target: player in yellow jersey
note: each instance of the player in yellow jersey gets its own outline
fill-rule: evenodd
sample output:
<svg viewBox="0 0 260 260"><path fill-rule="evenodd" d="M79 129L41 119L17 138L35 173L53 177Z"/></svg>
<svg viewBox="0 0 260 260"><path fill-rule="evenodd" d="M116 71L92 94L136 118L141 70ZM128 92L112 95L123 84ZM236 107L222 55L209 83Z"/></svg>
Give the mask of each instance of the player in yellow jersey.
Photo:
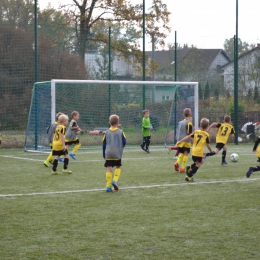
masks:
<svg viewBox="0 0 260 260"><path fill-rule="evenodd" d="M235 131L233 126L231 123L231 117L228 115L227 114L224 118L224 122L223 123L219 123L215 122L210 125L208 129L208 130L214 126L218 128L217 134L216 137L216 146L215 150L211 153L207 153L205 157L210 156L216 155L223 147L222 156L222 160L221 165L227 165L226 158L227 148L226 144L228 140L228 139L230 135L233 140L234 138Z"/></svg>
<svg viewBox="0 0 260 260"><path fill-rule="evenodd" d="M65 141L66 127L68 123L68 116L66 115L60 115L58 119L59 124L56 128L54 133L52 147L52 154L54 157L53 165L52 170L52 174L60 174L60 172L57 172L58 161L60 156L64 154L64 166L62 172L63 173L67 173L69 174L73 172L69 171L68 168L69 161L67 147L66 149Z"/></svg>
<svg viewBox="0 0 260 260"><path fill-rule="evenodd" d="M179 155L177 160L174 164L175 171L180 171L181 173L185 173L185 169L188 159L188 155L190 152L191 145L191 141L190 140L186 140L180 143L179 142L178 149ZM184 117L184 119L183 120L179 122L176 137L177 141L179 141L186 136L190 135L192 132L192 126L193 128L192 121L192 114L191 109L187 108L185 108L183 113ZM180 168L179 170L179 166L181 166Z"/></svg>
<svg viewBox="0 0 260 260"><path fill-rule="evenodd" d="M191 134L185 137L176 143L177 146L183 142L190 139L193 139L192 158L193 162L194 162L191 166L187 166L186 169L186 173L187 175L185 179L186 181L191 182L193 181L193 176L204 162L204 149L205 145L206 145L209 151L212 152L211 145L210 147L209 141L210 137L207 131L206 131L209 125L209 120L206 118L202 118L200 122L200 129L197 130Z"/></svg>

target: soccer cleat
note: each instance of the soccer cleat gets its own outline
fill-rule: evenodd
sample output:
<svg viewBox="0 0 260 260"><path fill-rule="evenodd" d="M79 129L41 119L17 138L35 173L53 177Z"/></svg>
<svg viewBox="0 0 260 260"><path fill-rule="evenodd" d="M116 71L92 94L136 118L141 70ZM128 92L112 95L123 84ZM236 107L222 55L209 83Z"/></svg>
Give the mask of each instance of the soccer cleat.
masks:
<svg viewBox="0 0 260 260"><path fill-rule="evenodd" d="M175 171L179 172L177 171L179 171L179 166L178 162L175 162L174 165Z"/></svg>
<svg viewBox="0 0 260 260"><path fill-rule="evenodd" d="M75 154L71 153L69 153L70 156L75 160L76 160Z"/></svg>
<svg viewBox="0 0 260 260"><path fill-rule="evenodd" d="M185 173L185 169L184 168L180 168L180 173Z"/></svg>
<svg viewBox="0 0 260 260"><path fill-rule="evenodd" d="M150 153L149 149L145 149L145 152Z"/></svg>
<svg viewBox="0 0 260 260"><path fill-rule="evenodd" d="M142 150L146 150L144 148L144 145L142 143L140 146Z"/></svg>
<svg viewBox="0 0 260 260"><path fill-rule="evenodd" d="M51 174L53 175L57 175L62 173L57 171L56 171L52 171Z"/></svg>
<svg viewBox="0 0 260 260"><path fill-rule="evenodd" d="M191 177L186 176L185 181L190 182L194 182L194 179Z"/></svg>
<svg viewBox="0 0 260 260"><path fill-rule="evenodd" d="M177 160L178 158L178 156L174 156L173 159Z"/></svg>
<svg viewBox="0 0 260 260"><path fill-rule="evenodd" d="M222 164L220 165L225 165L229 164L225 161L220 163Z"/></svg>
<svg viewBox="0 0 260 260"><path fill-rule="evenodd" d="M63 163L64 161L64 159L63 158L59 158L59 161Z"/></svg>
<svg viewBox="0 0 260 260"><path fill-rule="evenodd" d="M203 152L203 159L205 159L207 157L205 152L204 154Z"/></svg>
<svg viewBox="0 0 260 260"><path fill-rule="evenodd" d="M112 192L112 188L108 187L106 188L106 192Z"/></svg>
<svg viewBox="0 0 260 260"><path fill-rule="evenodd" d="M44 164L46 167L50 167L49 163L46 161L45 160Z"/></svg>
<svg viewBox="0 0 260 260"><path fill-rule="evenodd" d="M64 174L71 174L73 172L67 169L63 169L62 172Z"/></svg>
<svg viewBox="0 0 260 260"><path fill-rule="evenodd" d="M253 172L253 167L250 167L246 174L246 177L249 178Z"/></svg>
<svg viewBox="0 0 260 260"><path fill-rule="evenodd" d="M112 185L114 188L114 190L118 191L119 190L118 183L114 181L112 181Z"/></svg>

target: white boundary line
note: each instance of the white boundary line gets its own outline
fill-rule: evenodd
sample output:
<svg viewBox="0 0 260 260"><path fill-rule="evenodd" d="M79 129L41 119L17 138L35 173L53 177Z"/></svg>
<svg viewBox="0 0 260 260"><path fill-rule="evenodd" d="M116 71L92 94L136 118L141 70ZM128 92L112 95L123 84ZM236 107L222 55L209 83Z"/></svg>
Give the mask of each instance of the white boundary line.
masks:
<svg viewBox="0 0 260 260"><path fill-rule="evenodd" d="M143 189L155 188L174 187L191 185L195 185L216 184L222 184L229 183L246 182L259 181L260 179L260 178L255 178L249 179L243 178L245 179L225 180L221 180L217 181L215 180L211 181L207 181L188 183L183 183L163 184L151 185L143 186L145 185L137 186L133 186L120 188L120 190L124 190ZM100 189L96 188L98 189L75 190L65 191L45 192L28 193L12 194L0 194L0 198L12 197L31 196L49 195L62 194L76 193L91 192L98 192L100 191L105 192L104 188Z"/></svg>

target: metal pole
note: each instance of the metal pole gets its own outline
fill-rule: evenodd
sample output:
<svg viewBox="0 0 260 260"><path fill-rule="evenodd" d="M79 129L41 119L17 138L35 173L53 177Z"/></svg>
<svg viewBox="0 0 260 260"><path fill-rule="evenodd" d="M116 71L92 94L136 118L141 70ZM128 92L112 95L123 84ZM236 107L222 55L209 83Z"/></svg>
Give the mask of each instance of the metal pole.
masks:
<svg viewBox="0 0 260 260"><path fill-rule="evenodd" d="M38 80L38 21L37 4L37 0L35 0L34 9L34 41L34 62L35 60L34 69L34 82L37 82Z"/></svg>
<svg viewBox="0 0 260 260"><path fill-rule="evenodd" d="M236 33L234 47L235 45L234 67L234 126L236 131L235 138L235 144L238 144L238 112L239 114L238 107L238 0L236 0Z"/></svg>
<svg viewBox="0 0 260 260"><path fill-rule="evenodd" d="M108 63L109 61L108 68L108 79L111 80L111 28L109 25L109 31L108 48ZM108 90L108 116L110 116L111 112L111 86L109 83Z"/></svg>
<svg viewBox="0 0 260 260"><path fill-rule="evenodd" d="M177 141L176 137L177 131L176 133L177 127L177 96L178 88L177 88L174 95L174 134L175 132L174 137L174 143L178 142ZM174 59L174 64L175 68L174 75L174 81L177 81L177 33L175 30L175 49L174 54L175 52Z"/></svg>
<svg viewBox="0 0 260 260"><path fill-rule="evenodd" d="M145 72L145 0L143 0L143 65L142 63L143 67L143 80L144 82L146 77ZM143 108L144 110L146 106L145 102L146 104L145 95L146 97L145 89L145 85L143 85L142 98L143 104Z"/></svg>

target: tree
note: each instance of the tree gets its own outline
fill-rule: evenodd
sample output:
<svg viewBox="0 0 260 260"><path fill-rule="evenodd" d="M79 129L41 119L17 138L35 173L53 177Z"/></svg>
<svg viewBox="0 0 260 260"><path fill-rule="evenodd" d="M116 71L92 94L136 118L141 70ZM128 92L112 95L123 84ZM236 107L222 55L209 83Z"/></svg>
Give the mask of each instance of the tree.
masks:
<svg viewBox="0 0 260 260"><path fill-rule="evenodd" d="M204 93L204 98L205 100L210 98L210 89L208 81L207 81L205 86Z"/></svg>
<svg viewBox="0 0 260 260"><path fill-rule="evenodd" d="M254 102L258 103L259 101L259 91L257 86L255 86L254 89L254 97L253 95Z"/></svg>
<svg viewBox="0 0 260 260"><path fill-rule="evenodd" d="M125 0L118 1L108 0L93 0L89 1L83 0L72 0L73 4L71 5L64 5L61 7L68 7L67 12L69 12L71 16L71 22L75 21L76 34L78 39L76 49L82 59L84 60L87 43L91 40L95 40L101 42L107 42L107 35L96 35L95 39L91 38L91 28L100 20L106 21L112 24L115 22L126 28L137 28L137 31L139 38L142 34L142 18L143 8L142 4L133 4L129 1ZM152 5L146 13L145 17L146 21L146 33L155 36L156 42L157 44L164 45L164 38L166 37L166 33L170 31L170 27L168 26L170 13L167 9L167 5L162 3L162 0L153 0ZM138 48L138 42L131 43L125 42L121 42L121 44L113 47L124 54L125 58L134 52L135 55ZM72 5L77 8L72 9Z"/></svg>
<svg viewBox="0 0 260 260"><path fill-rule="evenodd" d="M231 60L234 60L234 38L229 38L231 39L225 39L224 46L223 44L225 52L227 53ZM238 39L238 55L240 55L248 51L250 48L249 44L245 42L241 42L243 41L239 38Z"/></svg>

